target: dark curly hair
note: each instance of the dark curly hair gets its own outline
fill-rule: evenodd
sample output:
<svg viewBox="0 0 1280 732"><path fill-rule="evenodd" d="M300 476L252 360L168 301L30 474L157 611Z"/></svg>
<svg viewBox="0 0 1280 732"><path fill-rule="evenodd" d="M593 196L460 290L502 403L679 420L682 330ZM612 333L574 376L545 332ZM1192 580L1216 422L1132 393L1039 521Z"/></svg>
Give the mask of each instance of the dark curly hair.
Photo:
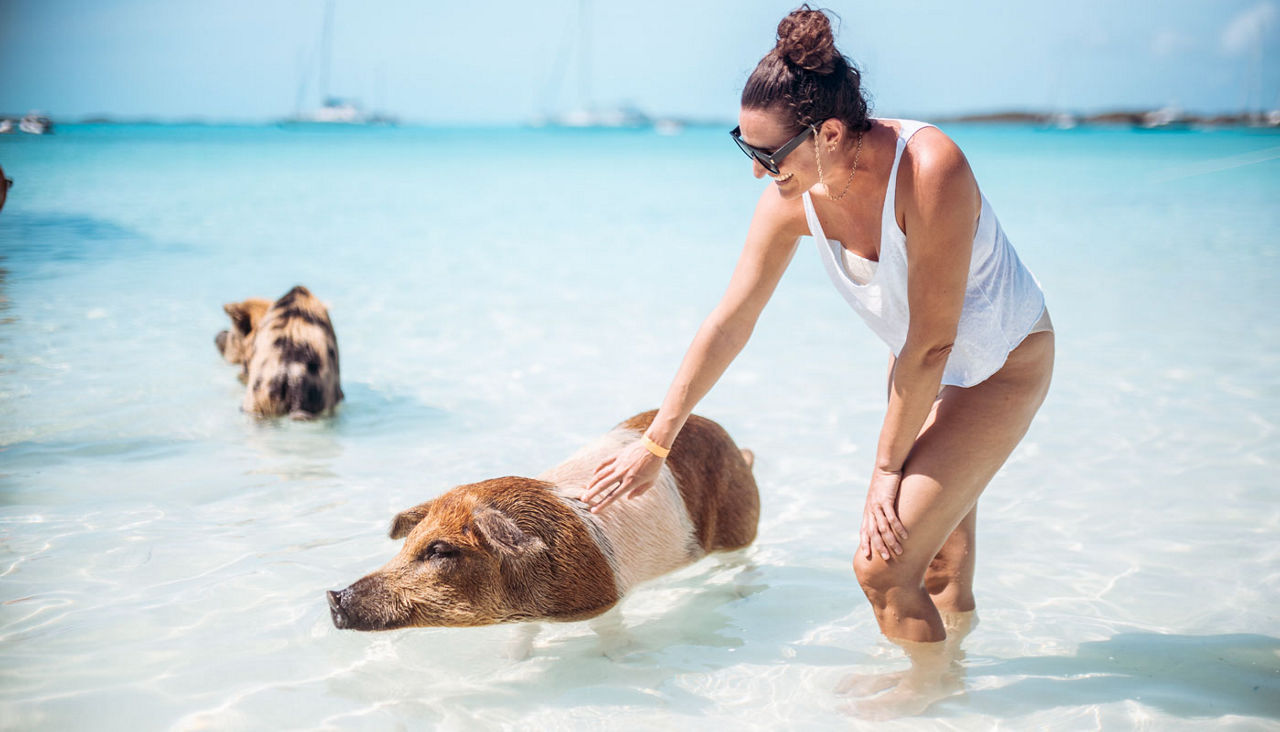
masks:
<svg viewBox="0 0 1280 732"><path fill-rule="evenodd" d="M760 61L742 91L741 107L755 109L781 108L790 118L797 132L805 126L818 125L830 118L840 119L850 131L864 131L870 128L869 106L861 84L861 74L854 64L836 49L831 23L826 11L812 9L806 3L789 14L778 25L776 46Z"/></svg>

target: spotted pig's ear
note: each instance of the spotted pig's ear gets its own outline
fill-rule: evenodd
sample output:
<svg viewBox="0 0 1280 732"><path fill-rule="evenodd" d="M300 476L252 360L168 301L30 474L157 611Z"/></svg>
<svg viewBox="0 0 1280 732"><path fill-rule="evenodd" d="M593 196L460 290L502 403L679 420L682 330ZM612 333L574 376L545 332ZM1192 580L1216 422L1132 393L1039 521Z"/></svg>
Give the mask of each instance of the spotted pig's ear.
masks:
<svg viewBox="0 0 1280 732"><path fill-rule="evenodd" d="M228 303L223 306L224 310L230 318L235 332L242 336L247 336L252 329L253 324L251 314L245 303Z"/></svg>

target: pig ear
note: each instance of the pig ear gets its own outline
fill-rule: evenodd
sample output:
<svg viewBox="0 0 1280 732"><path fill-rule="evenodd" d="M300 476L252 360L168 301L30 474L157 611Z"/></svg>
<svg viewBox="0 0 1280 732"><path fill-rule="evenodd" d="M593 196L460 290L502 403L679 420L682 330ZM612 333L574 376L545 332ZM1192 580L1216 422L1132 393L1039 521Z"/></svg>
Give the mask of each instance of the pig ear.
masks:
<svg viewBox="0 0 1280 732"><path fill-rule="evenodd" d="M223 306L224 310L231 319L234 328L237 333L243 336L248 334L252 328L251 316L247 308L241 303L228 303Z"/></svg>
<svg viewBox="0 0 1280 732"><path fill-rule="evenodd" d="M431 502L429 501L401 512L394 517L390 528L389 535L391 539L401 539L408 535L427 515Z"/></svg>
<svg viewBox="0 0 1280 732"><path fill-rule="evenodd" d="M473 513L477 528L489 543L504 555L513 558L520 558L545 548L545 544L540 539L521 530L509 517L497 510L490 508L478 508Z"/></svg>

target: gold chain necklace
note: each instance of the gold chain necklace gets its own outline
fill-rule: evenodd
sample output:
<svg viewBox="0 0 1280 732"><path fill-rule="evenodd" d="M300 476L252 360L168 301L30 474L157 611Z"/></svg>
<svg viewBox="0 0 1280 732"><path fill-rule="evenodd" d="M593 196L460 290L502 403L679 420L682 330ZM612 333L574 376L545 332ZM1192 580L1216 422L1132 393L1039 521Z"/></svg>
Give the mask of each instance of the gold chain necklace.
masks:
<svg viewBox="0 0 1280 732"><path fill-rule="evenodd" d="M860 132L858 138L855 154L855 159L849 177L843 190L838 196L833 196L830 191L830 187L827 188L828 196L831 200L839 201L847 194L858 165L864 132ZM820 183L824 183L823 178L823 171L817 145L815 143L815 156L819 173ZM834 151L834 145L828 149Z"/></svg>

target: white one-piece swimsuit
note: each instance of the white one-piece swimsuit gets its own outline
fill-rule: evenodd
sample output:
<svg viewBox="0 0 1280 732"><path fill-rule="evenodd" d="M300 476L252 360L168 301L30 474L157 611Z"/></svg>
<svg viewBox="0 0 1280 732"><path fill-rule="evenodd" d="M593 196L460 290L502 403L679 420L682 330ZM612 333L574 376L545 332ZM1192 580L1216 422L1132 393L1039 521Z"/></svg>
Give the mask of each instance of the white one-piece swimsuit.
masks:
<svg viewBox="0 0 1280 732"><path fill-rule="evenodd" d="M1011 351L1030 333L1052 329L1040 284L1019 259L984 194L973 245L964 301L956 337L943 373L942 384L966 387L979 384L1000 369ZM932 125L902 119L882 210L879 261L866 260L845 249L840 242L826 239L808 191L802 196L809 227L826 270L837 289L897 357L905 343L909 321L907 277L906 235L897 224L894 201L898 169L906 144L916 132Z"/></svg>

